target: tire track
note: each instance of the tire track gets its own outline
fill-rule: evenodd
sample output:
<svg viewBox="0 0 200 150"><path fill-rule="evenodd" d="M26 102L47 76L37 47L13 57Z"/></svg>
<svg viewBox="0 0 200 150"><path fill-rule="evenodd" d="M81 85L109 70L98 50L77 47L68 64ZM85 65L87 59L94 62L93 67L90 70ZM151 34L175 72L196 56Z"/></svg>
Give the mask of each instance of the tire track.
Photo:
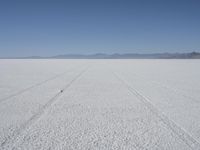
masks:
<svg viewBox="0 0 200 150"><path fill-rule="evenodd" d="M66 71L56 75L50 78L37 83L27 88L21 90L15 93L1 99L0 98L0 103L10 99L10 98L23 94L25 92L30 90L34 88L42 85L59 77L75 69L73 68L71 68Z"/></svg>
<svg viewBox="0 0 200 150"><path fill-rule="evenodd" d="M3 141L0 146L1 146L0 148L5 149L7 149L14 144L17 138L20 137L20 133L21 134L27 129L33 125L33 124L39 120L44 113L58 101L58 99L64 92L66 90L81 76L87 71L89 67L88 67L84 69L76 76L65 86L60 91L46 103L43 107L28 120L23 124L21 125L19 129L14 132L11 138L8 138Z"/></svg>
<svg viewBox="0 0 200 150"><path fill-rule="evenodd" d="M140 78L144 79L144 80L148 81L148 82L158 86L166 90L173 92L175 94L177 94L187 99L189 99L197 103L200 103L198 102L200 101L195 98L191 96L184 94L182 94L180 89L178 88L173 88L162 83L154 80L153 81L141 76L139 76L133 73L130 74L132 75L139 79Z"/></svg>
<svg viewBox="0 0 200 150"><path fill-rule="evenodd" d="M164 123L167 127L169 129L174 133L186 144L193 150L200 150L200 143L198 143L198 141L183 129L180 127L166 116L155 107L150 101L150 100L143 95L135 89L130 86L127 82L116 73L115 72L111 70L114 75L121 83L125 85L129 91L130 92L136 96L144 105Z"/></svg>

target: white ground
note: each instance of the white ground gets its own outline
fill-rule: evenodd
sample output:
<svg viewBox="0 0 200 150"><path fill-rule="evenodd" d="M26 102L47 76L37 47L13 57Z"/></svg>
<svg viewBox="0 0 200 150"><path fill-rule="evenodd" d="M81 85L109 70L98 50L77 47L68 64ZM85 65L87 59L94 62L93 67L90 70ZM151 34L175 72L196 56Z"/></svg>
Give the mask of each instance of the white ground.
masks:
<svg viewBox="0 0 200 150"><path fill-rule="evenodd" d="M31 149L64 149L68 150L101 149L111 150L120 149L126 150L141 149L147 149L186 150L191 149L196 150L200 150L200 60L0 60L0 149L22 149L26 150Z"/></svg>

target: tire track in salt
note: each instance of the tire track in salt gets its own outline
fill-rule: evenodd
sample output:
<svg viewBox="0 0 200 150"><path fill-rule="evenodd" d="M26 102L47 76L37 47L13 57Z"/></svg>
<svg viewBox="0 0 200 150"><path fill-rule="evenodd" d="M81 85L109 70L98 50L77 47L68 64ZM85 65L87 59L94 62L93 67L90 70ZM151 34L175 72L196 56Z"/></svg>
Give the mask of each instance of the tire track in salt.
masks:
<svg viewBox="0 0 200 150"><path fill-rule="evenodd" d="M148 80L148 79L142 76L139 76L133 73L130 74L132 75L139 79L140 78L144 79L144 80L148 81L148 82L158 86L169 91L174 92L172 93L177 94L187 99L189 99L197 103L200 103L198 102L200 101L195 98L191 96L184 94L183 94L179 91L182 91L178 88L173 88L162 83L154 80L152 81L153 80Z"/></svg>
<svg viewBox="0 0 200 150"><path fill-rule="evenodd" d="M112 70L111 70L114 75L121 83L125 85L129 91L130 92L136 96L144 105L160 119L167 127L169 129L174 133L186 144L193 150L195 150L200 149L200 143L198 143L198 141L183 129L171 120L156 108L150 101L150 100L143 95L137 90L132 87L122 78L115 72Z"/></svg>
<svg viewBox="0 0 200 150"><path fill-rule="evenodd" d="M76 76L65 86L53 97L36 113L28 120L23 124L21 125L19 129L14 132L11 138L8 138L3 141L0 146L1 146L0 148L5 149L9 149L10 145L12 148L12 146L15 142L18 137L20 137L20 134L23 134L24 131L30 127L41 118L41 117L46 111L47 110L55 104L58 100L58 99L64 92L66 90L79 78L87 71L89 67L87 67L84 69Z"/></svg>
<svg viewBox="0 0 200 150"><path fill-rule="evenodd" d="M0 98L0 103L10 99L10 98L23 94L25 92L30 90L34 88L42 85L48 82L58 78L63 75L75 69L76 67L75 68L71 68L66 71L56 75L48 79L42 81L30 86L15 93L1 99Z"/></svg>

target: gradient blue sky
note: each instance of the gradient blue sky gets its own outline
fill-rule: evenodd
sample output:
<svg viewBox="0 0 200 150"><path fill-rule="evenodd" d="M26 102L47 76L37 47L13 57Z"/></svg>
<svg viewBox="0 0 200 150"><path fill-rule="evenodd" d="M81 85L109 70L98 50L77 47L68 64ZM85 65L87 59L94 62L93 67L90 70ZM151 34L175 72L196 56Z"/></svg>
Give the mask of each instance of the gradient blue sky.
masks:
<svg viewBox="0 0 200 150"><path fill-rule="evenodd" d="M200 0L78 0L5 0L0 0L0 57L15 56L27 56L34 55L49 56L59 54L80 53L84 54L95 53L141 53L174 52L179 52L200 51Z"/></svg>

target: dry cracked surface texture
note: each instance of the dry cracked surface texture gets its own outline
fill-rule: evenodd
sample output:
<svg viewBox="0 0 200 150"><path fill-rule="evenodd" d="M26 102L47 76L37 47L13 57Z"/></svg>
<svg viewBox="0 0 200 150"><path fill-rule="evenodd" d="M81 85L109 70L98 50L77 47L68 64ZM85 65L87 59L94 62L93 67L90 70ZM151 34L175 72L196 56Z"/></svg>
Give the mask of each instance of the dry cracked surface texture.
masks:
<svg viewBox="0 0 200 150"><path fill-rule="evenodd" d="M200 78L199 80L200 72L194 67L200 65L200 61L190 60L94 60L1 60L0 63L1 84L0 89L0 127L0 149L5 150L15 149L18 150L58 149L81 150L97 149L114 150L152 150L158 149L167 150L196 150L200 149L200 117L197 115L200 114ZM17 64L15 68L19 68L13 70L13 63ZM7 69L3 66L7 64ZM32 69L27 69L33 66Z"/></svg>

